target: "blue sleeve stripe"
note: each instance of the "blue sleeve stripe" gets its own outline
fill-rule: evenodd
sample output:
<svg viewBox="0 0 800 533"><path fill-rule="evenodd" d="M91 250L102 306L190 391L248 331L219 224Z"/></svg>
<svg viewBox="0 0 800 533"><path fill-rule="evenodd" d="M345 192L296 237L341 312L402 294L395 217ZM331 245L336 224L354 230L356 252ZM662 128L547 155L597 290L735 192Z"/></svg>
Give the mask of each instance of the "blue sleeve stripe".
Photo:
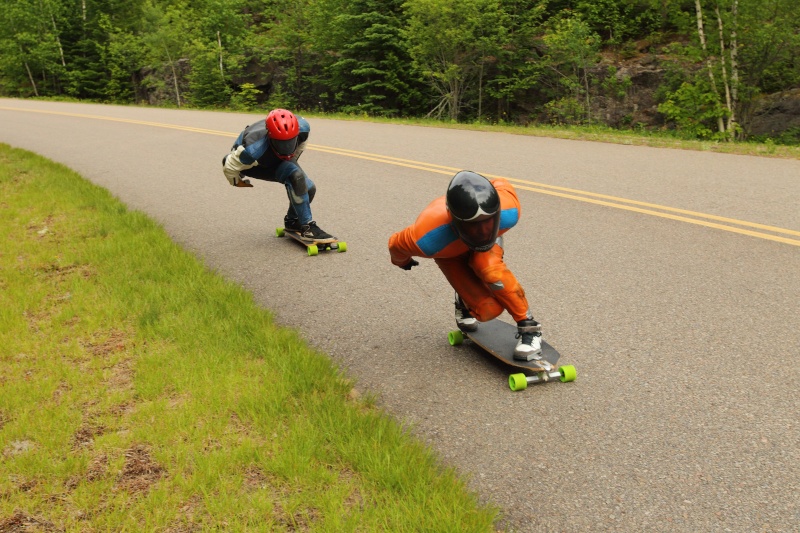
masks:
<svg viewBox="0 0 800 533"><path fill-rule="evenodd" d="M501 211L500 226L500 230L509 229L516 225L519 219L519 212L517 208L512 208Z"/></svg>
<svg viewBox="0 0 800 533"><path fill-rule="evenodd" d="M430 231L418 240L417 244L426 256L432 256L439 252L458 238L450 224L445 224Z"/></svg>

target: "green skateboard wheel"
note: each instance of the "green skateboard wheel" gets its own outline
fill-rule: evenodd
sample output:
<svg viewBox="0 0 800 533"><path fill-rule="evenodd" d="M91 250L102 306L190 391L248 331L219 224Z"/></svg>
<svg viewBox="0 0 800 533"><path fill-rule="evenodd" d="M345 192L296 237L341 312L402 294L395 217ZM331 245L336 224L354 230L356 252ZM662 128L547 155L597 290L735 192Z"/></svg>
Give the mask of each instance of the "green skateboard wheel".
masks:
<svg viewBox="0 0 800 533"><path fill-rule="evenodd" d="M338 251L339 253L346 252L347 250L347 246L346 242L339 242L338 245Z"/></svg>
<svg viewBox="0 0 800 533"><path fill-rule="evenodd" d="M509 386L512 391L520 391L526 389L528 384L525 374L521 373L509 375Z"/></svg>
<svg viewBox="0 0 800 533"><path fill-rule="evenodd" d="M560 380L562 382L571 382L575 380L577 375L575 367L572 365L565 365L558 368L561 375Z"/></svg>
<svg viewBox="0 0 800 533"><path fill-rule="evenodd" d="M285 232L284 228L276 228L276 236L279 237L283 237L285 233Z"/></svg>
<svg viewBox="0 0 800 533"><path fill-rule="evenodd" d="M462 344L464 340L464 336L462 331L458 330L454 330L449 332L448 336L448 340L451 346L454 346Z"/></svg>
<svg viewBox="0 0 800 533"><path fill-rule="evenodd" d="M313 244L309 246L308 247L308 255L310 256L314 256L318 255L319 251L317 245Z"/></svg>

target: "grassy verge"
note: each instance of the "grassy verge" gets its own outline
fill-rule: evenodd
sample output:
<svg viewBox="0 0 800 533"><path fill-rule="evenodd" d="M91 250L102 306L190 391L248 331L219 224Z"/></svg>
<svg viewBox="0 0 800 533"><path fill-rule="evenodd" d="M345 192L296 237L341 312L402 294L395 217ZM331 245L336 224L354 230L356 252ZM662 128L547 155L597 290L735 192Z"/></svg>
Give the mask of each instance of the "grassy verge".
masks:
<svg viewBox="0 0 800 533"><path fill-rule="evenodd" d="M269 313L257 307L248 292L214 274L172 242L159 226L67 169L32 154L0 145L0 531L176 531L492 531L498 510L480 505L459 475L441 465L431 451L411 437L369 398L356 395L352 385L324 355L311 351L295 331L275 327Z"/></svg>

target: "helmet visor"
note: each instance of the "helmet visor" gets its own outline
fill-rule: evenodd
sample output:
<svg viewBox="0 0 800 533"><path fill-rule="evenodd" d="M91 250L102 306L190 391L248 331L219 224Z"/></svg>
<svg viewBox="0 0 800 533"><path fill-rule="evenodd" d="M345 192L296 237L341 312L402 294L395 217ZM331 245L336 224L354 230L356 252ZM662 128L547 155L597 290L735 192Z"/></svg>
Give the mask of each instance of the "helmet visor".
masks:
<svg viewBox="0 0 800 533"><path fill-rule="evenodd" d="M292 156L295 152L297 147L298 141L298 137L296 136L291 139L286 140L282 140L270 139L270 143L273 149L278 156Z"/></svg>
<svg viewBox="0 0 800 533"><path fill-rule="evenodd" d="M453 221L459 236L464 243L473 251L487 251L493 247L499 231L499 220L500 211L495 214L485 216L473 221L464 221L454 218Z"/></svg>

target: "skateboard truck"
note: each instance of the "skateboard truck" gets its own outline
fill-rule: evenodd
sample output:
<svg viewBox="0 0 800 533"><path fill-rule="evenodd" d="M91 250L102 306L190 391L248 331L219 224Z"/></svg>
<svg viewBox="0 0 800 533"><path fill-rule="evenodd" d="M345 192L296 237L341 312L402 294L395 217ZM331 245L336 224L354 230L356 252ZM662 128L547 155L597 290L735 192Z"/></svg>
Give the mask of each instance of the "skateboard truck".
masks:
<svg viewBox="0 0 800 533"><path fill-rule="evenodd" d="M536 372L532 375L528 376L522 373L511 374L509 377L509 386L512 391L524 390L528 385L547 382L557 380L564 382L574 381L576 377L576 371L573 365L564 365L555 370L549 363L546 369Z"/></svg>

